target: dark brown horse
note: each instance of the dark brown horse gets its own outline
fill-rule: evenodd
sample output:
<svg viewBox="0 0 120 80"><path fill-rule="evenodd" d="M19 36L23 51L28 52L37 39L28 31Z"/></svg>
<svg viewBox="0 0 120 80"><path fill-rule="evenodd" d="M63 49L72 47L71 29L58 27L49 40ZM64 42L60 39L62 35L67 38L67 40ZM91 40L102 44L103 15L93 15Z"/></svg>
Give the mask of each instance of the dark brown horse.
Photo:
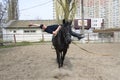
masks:
<svg viewBox="0 0 120 80"><path fill-rule="evenodd" d="M58 66L59 68L63 66L63 61L64 63L65 56L67 52L68 47L69 49L69 45L71 42L71 33L70 35L69 31L71 27L70 27L72 22L67 21L63 20L63 24L62 27L58 33L54 38L53 36L52 42L54 47L56 51L57 59Z"/></svg>

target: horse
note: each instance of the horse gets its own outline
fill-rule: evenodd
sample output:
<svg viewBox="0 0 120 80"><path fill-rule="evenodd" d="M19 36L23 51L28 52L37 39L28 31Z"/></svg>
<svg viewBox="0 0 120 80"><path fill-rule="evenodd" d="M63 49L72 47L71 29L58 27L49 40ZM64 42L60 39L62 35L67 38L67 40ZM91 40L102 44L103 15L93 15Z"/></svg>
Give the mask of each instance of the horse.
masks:
<svg viewBox="0 0 120 80"><path fill-rule="evenodd" d="M63 24L61 28L57 34L57 35L52 38L52 42L56 52L56 58L58 65L59 68L63 67L63 63L65 58L65 56L69 47L69 45L71 42L71 33L70 35L69 31L71 27L70 27L72 22L67 21L63 20Z"/></svg>

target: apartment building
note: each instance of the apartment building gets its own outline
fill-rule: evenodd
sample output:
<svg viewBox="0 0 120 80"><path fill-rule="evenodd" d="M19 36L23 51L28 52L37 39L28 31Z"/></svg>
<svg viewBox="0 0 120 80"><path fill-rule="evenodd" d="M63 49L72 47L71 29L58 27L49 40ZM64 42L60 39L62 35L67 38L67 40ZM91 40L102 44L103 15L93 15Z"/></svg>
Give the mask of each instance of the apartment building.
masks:
<svg viewBox="0 0 120 80"><path fill-rule="evenodd" d="M120 27L119 24L120 26L120 14L119 16L120 12L120 8L119 3L120 5L120 0L84 0L84 17L87 18L103 18L104 20L104 27L107 28L116 28ZM76 18L80 18L81 17L81 13L79 13L81 10L81 5L80 0L78 6L79 4L79 6L77 10L78 13L75 14L80 14L76 16Z"/></svg>
<svg viewBox="0 0 120 80"><path fill-rule="evenodd" d="M120 26L119 27L120 23L120 14L119 16L120 12L120 8L119 3L120 5L120 0L83 0L84 2L84 17L85 19L98 18L103 18L104 20L104 28L119 28ZM78 0L77 5L77 9L75 18L77 19L81 19L81 0ZM53 0L54 7L56 7L55 4L57 3L56 0ZM54 15L56 14L54 11ZM56 18L56 17L57 16L53 17Z"/></svg>

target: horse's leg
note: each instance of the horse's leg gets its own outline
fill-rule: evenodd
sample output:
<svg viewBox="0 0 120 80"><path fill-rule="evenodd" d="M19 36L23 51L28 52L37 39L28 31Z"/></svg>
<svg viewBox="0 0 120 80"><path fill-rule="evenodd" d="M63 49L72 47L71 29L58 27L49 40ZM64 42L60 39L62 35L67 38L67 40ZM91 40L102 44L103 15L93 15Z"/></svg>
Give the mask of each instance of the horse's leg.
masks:
<svg viewBox="0 0 120 80"><path fill-rule="evenodd" d="M59 62L61 68L62 66L62 55L63 57L62 52L59 53L60 57L59 55L60 59L60 64Z"/></svg>
<svg viewBox="0 0 120 80"><path fill-rule="evenodd" d="M64 63L65 56L67 52L67 48L63 50L62 61L61 67L62 65L63 67L63 61Z"/></svg>
<svg viewBox="0 0 120 80"><path fill-rule="evenodd" d="M56 60L58 64L58 62L59 54L58 56L59 53L56 49Z"/></svg>
<svg viewBox="0 0 120 80"><path fill-rule="evenodd" d="M57 60L58 66L60 69L61 65L61 52L58 51L60 50L56 50Z"/></svg>

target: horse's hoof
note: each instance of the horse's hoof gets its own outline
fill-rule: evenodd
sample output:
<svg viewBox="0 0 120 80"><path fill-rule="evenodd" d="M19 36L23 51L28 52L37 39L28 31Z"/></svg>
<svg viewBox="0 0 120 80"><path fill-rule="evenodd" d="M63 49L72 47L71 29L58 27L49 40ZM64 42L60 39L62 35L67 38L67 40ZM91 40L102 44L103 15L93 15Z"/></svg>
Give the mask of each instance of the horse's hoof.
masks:
<svg viewBox="0 0 120 80"><path fill-rule="evenodd" d="M58 67L59 68L61 68L60 64Z"/></svg>
<svg viewBox="0 0 120 80"><path fill-rule="evenodd" d="M63 67L63 65L61 64L59 64L58 67L59 68Z"/></svg>

